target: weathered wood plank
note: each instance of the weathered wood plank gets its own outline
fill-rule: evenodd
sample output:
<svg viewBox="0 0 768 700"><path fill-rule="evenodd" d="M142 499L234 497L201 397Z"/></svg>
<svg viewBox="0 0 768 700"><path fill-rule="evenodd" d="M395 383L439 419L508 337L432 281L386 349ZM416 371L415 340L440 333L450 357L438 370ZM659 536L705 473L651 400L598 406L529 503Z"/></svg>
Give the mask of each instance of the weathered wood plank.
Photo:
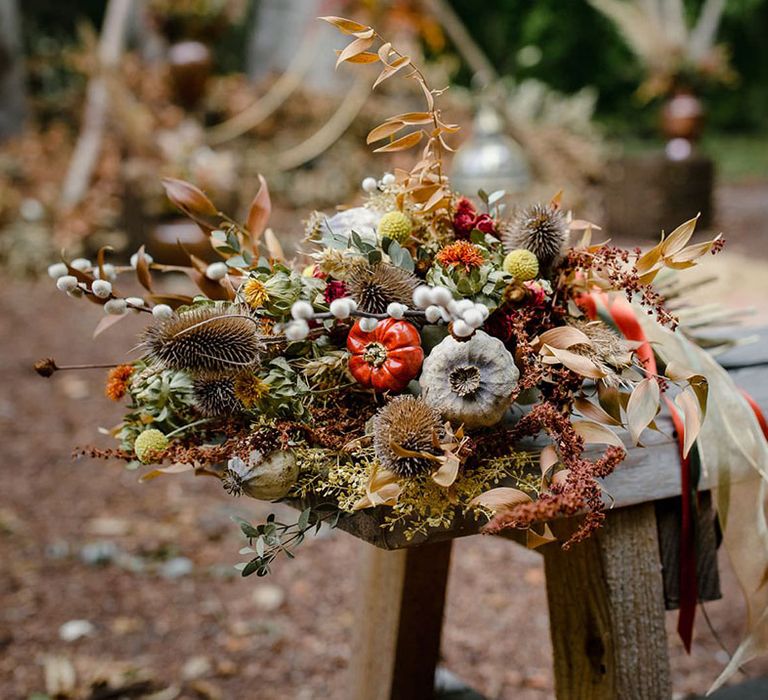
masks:
<svg viewBox="0 0 768 700"><path fill-rule="evenodd" d="M452 543L447 541L414 549L388 553L365 544L360 545L360 568L356 636L350 669L349 700L427 700L433 696L435 672L438 661L446 590Z"/></svg>
<svg viewBox="0 0 768 700"><path fill-rule="evenodd" d="M557 700L665 700L672 696L664 620L663 589L653 504L643 504L609 513L604 527L592 537L565 551L557 544L543 546L554 658ZM552 524L557 534L564 538L576 527L575 521L567 520Z"/></svg>
<svg viewBox="0 0 768 700"><path fill-rule="evenodd" d="M664 590L665 606L668 611L679 608L680 559L681 499L676 497L655 502L659 544ZM717 539L715 518L710 491L700 492L695 532L696 546L696 570L698 599L703 602L721 599L720 583L717 562Z"/></svg>

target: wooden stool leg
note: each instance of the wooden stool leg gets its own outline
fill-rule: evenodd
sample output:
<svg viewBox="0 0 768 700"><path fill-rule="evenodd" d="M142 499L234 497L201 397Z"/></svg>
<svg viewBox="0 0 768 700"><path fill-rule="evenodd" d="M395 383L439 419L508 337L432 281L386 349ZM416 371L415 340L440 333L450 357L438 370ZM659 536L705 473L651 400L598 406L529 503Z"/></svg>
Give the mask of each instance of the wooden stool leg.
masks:
<svg viewBox="0 0 768 700"><path fill-rule="evenodd" d="M438 662L444 605L452 542L447 541L404 550L388 551L360 542L360 557L359 596L356 623L356 635L350 669L349 700L428 700L433 697L435 670Z"/></svg>
<svg viewBox="0 0 768 700"><path fill-rule="evenodd" d="M648 503L608 512L603 528L590 538L565 551L557 543L541 548L544 555L553 649L556 693L558 700L666 700L671 697L671 684L664 616L664 598L654 505ZM555 523L556 534L561 538L574 530L574 522Z"/></svg>

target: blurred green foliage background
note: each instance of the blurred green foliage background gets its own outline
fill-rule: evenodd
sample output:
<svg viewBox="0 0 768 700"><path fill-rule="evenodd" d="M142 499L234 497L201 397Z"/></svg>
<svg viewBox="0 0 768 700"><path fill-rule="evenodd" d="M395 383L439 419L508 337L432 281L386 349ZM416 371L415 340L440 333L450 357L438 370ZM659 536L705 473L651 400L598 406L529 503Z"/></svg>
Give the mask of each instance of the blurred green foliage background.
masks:
<svg viewBox="0 0 768 700"><path fill-rule="evenodd" d="M573 92L587 85L595 86L599 94L597 116L613 135L643 137L653 135L657 117L657 104L642 104L635 94L642 77L641 69L611 23L583 0L450 0L451 4L500 72L518 79L536 78L565 93ZM768 0L728 0L718 38L730 47L733 65L740 78L734 86L709 85L702 90L709 112L709 132L759 132L768 129ZM85 19L99 27L105 4L103 0L25 0L21 5L26 46L33 53L53 54L75 37L78 23ZM244 54L247 30L241 26L217 46L219 68L237 70ZM51 91L60 88L65 78L56 68L56 62L48 62L47 74L34 74L33 89ZM687 4L692 13L701 6L703 0L688 0ZM465 68L457 76L459 82L468 83L470 78Z"/></svg>

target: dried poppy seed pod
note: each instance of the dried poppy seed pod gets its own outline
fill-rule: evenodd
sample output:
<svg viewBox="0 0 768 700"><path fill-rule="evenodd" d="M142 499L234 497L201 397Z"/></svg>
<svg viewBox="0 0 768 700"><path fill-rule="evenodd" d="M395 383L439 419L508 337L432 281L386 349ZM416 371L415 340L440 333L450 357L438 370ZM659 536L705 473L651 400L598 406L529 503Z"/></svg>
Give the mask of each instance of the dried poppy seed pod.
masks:
<svg viewBox="0 0 768 700"><path fill-rule="evenodd" d="M420 379L423 400L455 425L463 424L468 428L494 425L500 420L509 406L519 378L519 372L512 357L501 341L477 330L469 340L459 341L449 335L435 347L424 362Z"/></svg>
<svg viewBox="0 0 768 700"><path fill-rule="evenodd" d="M293 452L288 450L275 450L264 456L258 451L252 452L247 463L238 457L234 457L229 460L223 483L224 488L231 494L236 496L245 495L261 500L275 500L286 496L298 478L299 468Z"/></svg>

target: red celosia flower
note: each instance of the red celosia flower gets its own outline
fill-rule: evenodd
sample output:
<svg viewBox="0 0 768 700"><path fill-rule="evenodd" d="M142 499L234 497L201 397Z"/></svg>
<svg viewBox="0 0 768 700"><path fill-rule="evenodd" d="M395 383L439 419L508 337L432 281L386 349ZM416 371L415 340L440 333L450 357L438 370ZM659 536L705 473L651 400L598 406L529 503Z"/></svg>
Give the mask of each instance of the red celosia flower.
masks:
<svg viewBox="0 0 768 700"><path fill-rule="evenodd" d="M324 294L325 301L329 304L336 299L347 296L346 286L344 282L345 281L333 280L328 282L325 289Z"/></svg>
<svg viewBox="0 0 768 700"><path fill-rule="evenodd" d="M466 198L462 197L457 203L453 221L454 230L458 238L463 239L468 238L473 230L478 229L485 233L496 234L495 224L491 216L487 214L478 214L472 202Z"/></svg>
<svg viewBox="0 0 768 700"><path fill-rule="evenodd" d="M128 382L134 371L134 367L129 364L121 364L109 371L107 381L105 388L105 393L107 397L114 401L118 401L123 398L126 393L128 386Z"/></svg>
<svg viewBox="0 0 768 700"><path fill-rule="evenodd" d="M452 267L463 266L468 273L472 268L480 267L484 262L484 257L481 250L476 246L464 240L460 240L446 246L437 254L436 258L439 263L446 267Z"/></svg>

